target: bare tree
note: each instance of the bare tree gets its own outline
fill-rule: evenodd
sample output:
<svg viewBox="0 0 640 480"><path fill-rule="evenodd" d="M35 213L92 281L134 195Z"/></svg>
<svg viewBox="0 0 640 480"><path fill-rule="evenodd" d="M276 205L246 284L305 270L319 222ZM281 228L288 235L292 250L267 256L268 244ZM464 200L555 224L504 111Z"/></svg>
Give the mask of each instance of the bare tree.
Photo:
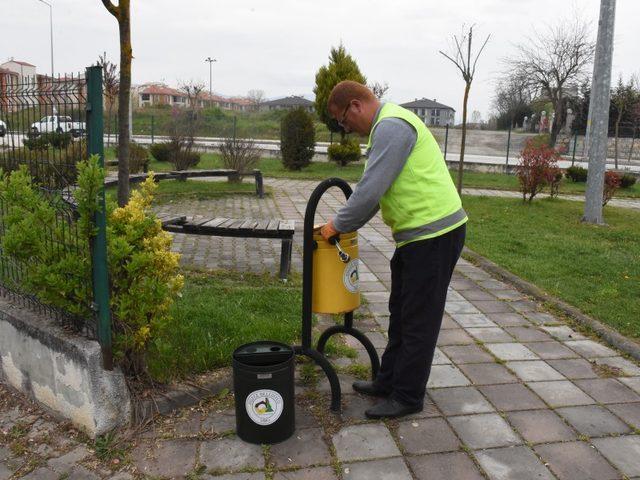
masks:
<svg viewBox="0 0 640 480"><path fill-rule="evenodd" d="M102 56L99 57L97 64L103 67L103 88L107 106L107 145L110 145L112 120L112 111L119 93L119 75L117 65L109 61L106 56L106 52L104 52Z"/></svg>
<svg viewBox="0 0 640 480"><path fill-rule="evenodd" d="M103 5L117 20L119 28L120 50L120 71L118 105L118 177L117 200L118 204L121 208L127 204L129 197L129 176L130 128L129 120L131 87L131 70L132 54L130 20L130 0L119 0L117 7L109 0L102 0Z"/></svg>
<svg viewBox="0 0 640 480"><path fill-rule="evenodd" d="M491 35L488 34L481 47L476 54L472 54L473 26L472 24L465 33L464 25L460 37L454 35L453 38L455 45L452 52L448 54L441 51L439 53L452 62L459 70L465 82L465 88L463 101L462 132L461 145L458 169L457 188L459 195L462 190L463 169L466 137L467 123L467 107L470 89L475 74L477 62Z"/></svg>
<svg viewBox="0 0 640 480"><path fill-rule="evenodd" d="M533 99L532 92L526 83L511 72L501 78L498 82L492 103L492 105L502 120L507 119L513 128L515 122L516 123L523 121L524 117L532 112L530 105Z"/></svg>
<svg viewBox="0 0 640 480"><path fill-rule="evenodd" d="M184 92L187 97L187 102L190 107L192 111L196 110L202 93L205 89L205 84L201 82L191 80L188 82L180 82L179 87L182 92Z"/></svg>
<svg viewBox="0 0 640 480"><path fill-rule="evenodd" d="M254 105L255 109L257 110L259 109L261 104L264 103L265 99L265 93L263 90L257 89L253 89L248 91L247 97Z"/></svg>
<svg viewBox="0 0 640 480"><path fill-rule="evenodd" d="M471 122L476 127L481 124L482 120L482 115L480 111L476 110L475 109L472 113L471 118Z"/></svg>
<svg viewBox="0 0 640 480"><path fill-rule="evenodd" d="M592 63L596 45L591 39L590 27L577 17L572 21L563 20L553 27L549 26L544 32L538 33L533 37L528 37L526 41L516 46L517 54L504 60L508 72L537 94L544 97L553 103L555 115L550 138L550 145L554 146L565 119L567 94L568 89L577 89L577 85L586 79L586 69Z"/></svg>
<svg viewBox="0 0 640 480"><path fill-rule="evenodd" d="M387 91L389 90L389 86L387 82L382 83L375 81L377 82L374 82L368 86L371 90L373 93L379 100L383 98Z"/></svg>

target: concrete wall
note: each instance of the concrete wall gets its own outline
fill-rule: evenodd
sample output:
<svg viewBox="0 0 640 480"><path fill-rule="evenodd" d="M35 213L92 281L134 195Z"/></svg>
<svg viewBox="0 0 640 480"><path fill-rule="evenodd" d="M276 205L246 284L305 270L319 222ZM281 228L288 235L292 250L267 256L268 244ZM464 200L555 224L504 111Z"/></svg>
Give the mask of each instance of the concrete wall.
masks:
<svg viewBox="0 0 640 480"><path fill-rule="evenodd" d="M124 377L120 371L103 371L101 351L97 342L66 333L46 318L10 304L5 299L0 299L0 376L2 380L28 395L59 416L70 420L93 437L129 423L131 418L131 401Z"/></svg>

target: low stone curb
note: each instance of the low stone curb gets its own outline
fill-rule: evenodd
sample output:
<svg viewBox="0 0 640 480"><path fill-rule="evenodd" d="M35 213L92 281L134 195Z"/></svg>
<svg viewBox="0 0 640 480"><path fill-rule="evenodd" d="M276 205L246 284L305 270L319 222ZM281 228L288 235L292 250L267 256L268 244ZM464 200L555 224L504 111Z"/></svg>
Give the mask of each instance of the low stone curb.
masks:
<svg viewBox="0 0 640 480"><path fill-rule="evenodd" d="M573 320L592 331L599 337L614 347L640 361L640 344L627 338L603 323L584 314L580 310L549 294L538 287L524 280L477 253L465 247L463 253L465 258L486 271L511 284L520 291L542 302L549 303Z"/></svg>
<svg viewBox="0 0 640 480"><path fill-rule="evenodd" d="M230 371L226 370L214 379L205 380L196 385L189 385L183 384L171 387L165 392L159 392L155 393L149 398L138 399L134 398L134 414L132 420L133 425L139 425L145 423L157 414L165 415L181 408L193 406L206 399L219 394L226 389L231 389L232 384Z"/></svg>

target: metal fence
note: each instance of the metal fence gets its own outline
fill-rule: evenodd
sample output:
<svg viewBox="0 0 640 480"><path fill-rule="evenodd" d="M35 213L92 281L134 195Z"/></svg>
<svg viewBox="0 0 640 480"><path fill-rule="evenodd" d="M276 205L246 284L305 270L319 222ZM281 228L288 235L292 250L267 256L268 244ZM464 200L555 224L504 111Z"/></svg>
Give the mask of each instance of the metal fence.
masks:
<svg viewBox="0 0 640 480"><path fill-rule="evenodd" d="M28 281L29 273L35 271L44 265L45 260L36 256L27 258L8 254L5 245L8 216L13 208L11 200L0 194L0 294L50 317L59 323L91 338L98 338L110 353L110 326L104 324L105 299L96 297L96 270L103 273L101 288L106 288L106 254L97 255L97 246L106 253L104 209L96 220L100 227L99 239L90 245L79 233L72 191L77 187L77 162L87 158L88 153L102 153L102 96L101 67L89 67L85 74L51 77L24 77L17 81L0 82L0 141L0 166L5 174L24 168L42 196L55 213L52 224L33 225L49 261L53 258L62 259L71 254L79 254L92 260L93 282L80 282L86 290L76 297L86 299L71 308L64 308L46 300ZM81 272L69 270L61 273L66 278L78 284ZM99 197L104 207L104 191ZM100 331L109 328L109 336Z"/></svg>

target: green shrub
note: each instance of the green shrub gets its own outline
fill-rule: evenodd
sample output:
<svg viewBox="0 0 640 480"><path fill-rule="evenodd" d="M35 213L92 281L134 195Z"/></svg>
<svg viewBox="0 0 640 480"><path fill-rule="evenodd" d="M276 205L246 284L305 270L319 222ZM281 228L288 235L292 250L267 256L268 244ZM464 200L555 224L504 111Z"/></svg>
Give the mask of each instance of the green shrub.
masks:
<svg viewBox="0 0 640 480"><path fill-rule="evenodd" d="M89 245L96 233L94 216L98 208L97 195L104 182L104 170L99 167L97 155L78 164L78 187L74 192L78 214L78 220L56 221L56 208L52 205L50 196L45 196L35 185L24 167L0 179L0 196L7 207L7 213L3 216L4 228L1 244L3 255L22 262L31 262L21 282L24 289L44 303L56 306L81 317L89 318L93 315L91 307L92 299L86 286L92 283ZM145 356L159 328L172 329L170 309L183 286L183 277L178 274L179 254L170 252L171 236L162 230L161 224L150 209L156 186L151 175L138 189L133 191L129 203L121 208L109 204L107 229L108 269L111 293L110 302L114 340L114 353L121 367L128 375L142 375L146 372ZM68 234L77 227L78 236ZM65 244L68 248L51 248Z"/></svg>
<svg viewBox="0 0 640 480"><path fill-rule="evenodd" d="M291 170L299 170L305 167L309 164L315 153L315 130L312 115L302 108L298 108L287 113L281 120L281 141L280 146L283 164L286 169Z"/></svg>
<svg viewBox="0 0 640 480"><path fill-rule="evenodd" d="M134 174L144 172L146 172L148 167L149 161L149 153L147 149L143 146L134 142L130 142L129 165L129 170L130 174ZM116 147L116 154L118 157L118 147Z"/></svg>
<svg viewBox="0 0 640 480"><path fill-rule="evenodd" d="M360 145L356 139L345 138L344 140L337 144L333 144L328 147L328 154L329 160L336 162L341 166L344 166L351 162L359 161L361 154Z"/></svg>
<svg viewBox="0 0 640 480"><path fill-rule="evenodd" d="M162 162L169 162L174 148L172 142L166 142L162 143L158 143L152 144L149 149L151 154L157 161Z"/></svg>
<svg viewBox="0 0 640 480"><path fill-rule="evenodd" d="M48 133L43 133L37 136L31 135L23 139L23 144L31 150L45 150L51 147L58 149L66 149L73 141L71 133L57 132L50 132Z"/></svg>
<svg viewBox="0 0 640 480"><path fill-rule="evenodd" d="M574 182L586 182L587 178L588 170L582 167L577 166L573 166L566 169L566 176Z"/></svg>
<svg viewBox="0 0 640 480"><path fill-rule="evenodd" d="M623 188L629 188L636 184L637 179L636 178L633 174L626 173L621 176L620 183L620 187Z"/></svg>

